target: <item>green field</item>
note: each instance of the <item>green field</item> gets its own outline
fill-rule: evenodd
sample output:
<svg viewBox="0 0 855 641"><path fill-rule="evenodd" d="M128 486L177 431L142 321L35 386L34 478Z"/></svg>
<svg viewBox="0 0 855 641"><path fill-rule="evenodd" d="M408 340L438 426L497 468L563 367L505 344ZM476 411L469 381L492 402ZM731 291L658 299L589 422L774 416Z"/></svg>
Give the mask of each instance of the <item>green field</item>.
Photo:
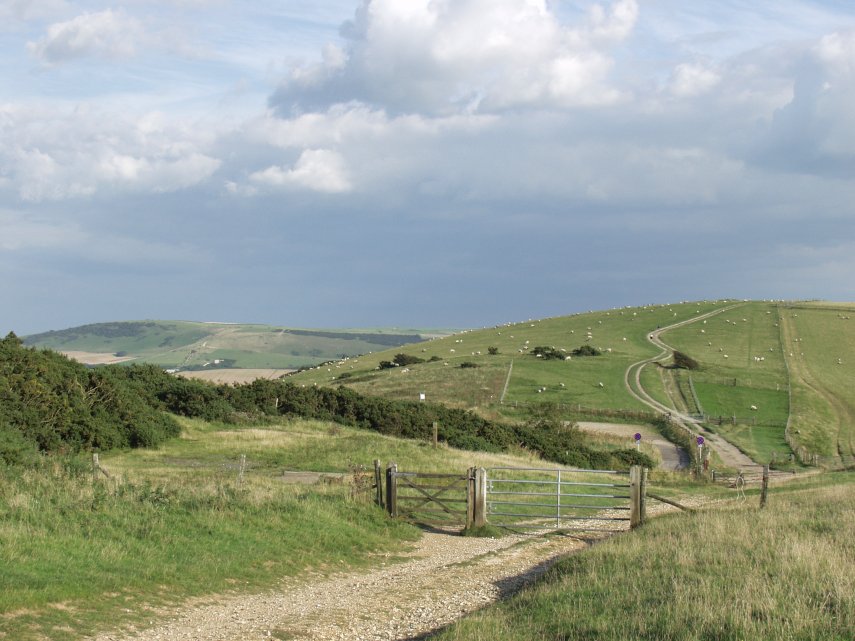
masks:
<svg viewBox="0 0 855 641"><path fill-rule="evenodd" d="M781 309L781 323L786 333L786 350L793 391L793 409L790 430L790 436L797 447L820 456L830 465L855 463L855 395L852 390L855 383L855 319L855 305L817 303L788 306Z"/></svg>
<svg viewBox="0 0 855 641"><path fill-rule="evenodd" d="M508 381L503 405L554 403L598 409L645 410L625 389L622 381L628 365L659 353L645 338L650 331L725 306L723 302L701 302L628 308L528 321L461 333L420 344L377 353L296 375L294 381L327 385L342 384L362 392L400 398L416 398L423 391L429 399L459 406L499 411L503 392ZM597 357L573 357L565 361L545 361L528 353L536 346L552 346L567 353L586 344L600 348L604 353ZM390 360L398 351L425 359L438 358L437 362L420 364L412 367L380 371L376 369L381 360ZM476 369L459 368L463 362L475 363ZM495 356L488 353L490 346L499 350ZM513 368L509 381L507 376L512 361Z"/></svg>

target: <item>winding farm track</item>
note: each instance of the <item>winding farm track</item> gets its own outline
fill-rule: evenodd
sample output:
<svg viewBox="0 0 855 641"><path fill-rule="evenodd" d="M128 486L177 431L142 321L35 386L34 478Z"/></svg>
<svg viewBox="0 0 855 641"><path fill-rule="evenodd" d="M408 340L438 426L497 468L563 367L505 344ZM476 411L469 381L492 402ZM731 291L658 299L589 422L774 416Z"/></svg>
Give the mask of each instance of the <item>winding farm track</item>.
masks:
<svg viewBox="0 0 855 641"><path fill-rule="evenodd" d="M148 627L101 633L89 641L267 641L273 639L299 641L416 641L468 614L511 595L546 572L558 559L581 550L611 534L601 533L579 536L514 534L500 538L461 537L444 531L425 532L403 561L395 562L379 557L373 568L324 575L315 573L284 579L279 585L263 593L212 595L170 610L154 611ZM670 506L658 503L648 506L649 517L676 510ZM591 521L591 528L612 527L615 521ZM702 498L686 501L695 508L704 502Z"/></svg>
<svg viewBox="0 0 855 641"><path fill-rule="evenodd" d="M696 419L663 404L652 397L641 385L641 373L644 367L669 355L674 350L661 339L661 334L667 331L697 322L739 307L743 303L737 303L652 331L647 336L648 341L662 350L659 354L630 365L625 372L624 383L627 390L635 398L657 412L670 415L671 421L700 436L716 451L722 462L727 466L742 470L747 470L762 467L747 456L736 447L718 435L709 431Z"/></svg>

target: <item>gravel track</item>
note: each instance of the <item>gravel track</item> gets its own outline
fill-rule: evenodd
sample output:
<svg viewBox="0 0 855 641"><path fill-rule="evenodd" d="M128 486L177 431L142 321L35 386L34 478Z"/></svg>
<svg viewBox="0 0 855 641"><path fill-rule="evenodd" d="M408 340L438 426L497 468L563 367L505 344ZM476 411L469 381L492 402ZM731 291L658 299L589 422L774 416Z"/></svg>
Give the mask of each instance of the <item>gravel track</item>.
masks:
<svg viewBox="0 0 855 641"><path fill-rule="evenodd" d="M277 639L299 641L414 641L453 622L467 614L512 594L548 570L559 558L586 548L591 542L611 535L517 534L495 539L468 537L442 532L425 532L404 562L382 561L373 569L323 576L304 576L285 580L274 589L259 594L213 596L177 609L147 629L115 631L92 637L93 641L246 641ZM647 510L650 515L673 509L664 505L655 505ZM593 521L590 527L605 527L611 523Z"/></svg>

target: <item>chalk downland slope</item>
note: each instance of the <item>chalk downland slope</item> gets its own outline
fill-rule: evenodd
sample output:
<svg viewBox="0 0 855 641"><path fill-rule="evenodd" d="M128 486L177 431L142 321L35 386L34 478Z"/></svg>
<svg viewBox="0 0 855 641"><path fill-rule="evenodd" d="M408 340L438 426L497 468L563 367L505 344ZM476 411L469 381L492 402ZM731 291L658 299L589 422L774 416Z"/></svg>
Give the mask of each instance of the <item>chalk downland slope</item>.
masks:
<svg viewBox="0 0 855 641"><path fill-rule="evenodd" d="M26 345L49 348L62 352L86 364L95 365L123 361L146 362L184 371L208 371L218 369L274 369L288 371L330 360L420 342L443 331L369 329L313 330L242 324L147 320L94 324L28 336L24 340Z"/></svg>

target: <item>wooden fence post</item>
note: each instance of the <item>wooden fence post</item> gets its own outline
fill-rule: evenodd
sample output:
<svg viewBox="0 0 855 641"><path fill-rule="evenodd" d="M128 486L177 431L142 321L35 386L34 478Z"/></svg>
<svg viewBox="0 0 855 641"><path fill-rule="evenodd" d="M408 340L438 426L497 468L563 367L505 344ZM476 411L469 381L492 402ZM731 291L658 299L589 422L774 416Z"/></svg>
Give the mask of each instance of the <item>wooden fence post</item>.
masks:
<svg viewBox="0 0 855 641"><path fill-rule="evenodd" d="M467 506L466 529L471 529L474 525L475 509L476 495L477 497L476 484L477 480L475 467L469 467L467 473Z"/></svg>
<svg viewBox="0 0 855 641"><path fill-rule="evenodd" d="M473 523L474 527L483 527L487 522L486 513L487 515L486 503L487 481L487 473L485 468L479 467L476 471L475 494L475 500L473 514Z"/></svg>
<svg viewBox="0 0 855 641"><path fill-rule="evenodd" d="M767 500L768 491L769 475L769 465L763 466L762 482L760 500L760 507L761 509L765 507Z"/></svg>
<svg viewBox="0 0 855 641"><path fill-rule="evenodd" d="M438 447L438 422L434 421L432 426L433 428L433 447L436 448Z"/></svg>
<svg viewBox="0 0 855 641"><path fill-rule="evenodd" d="M637 465L630 466L630 528L634 529L640 525L642 520L641 513L642 504L641 499L642 467Z"/></svg>
<svg viewBox="0 0 855 641"><path fill-rule="evenodd" d="M644 524L646 520L646 501L647 491L648 469L643 466L641 474L640 501L640 525Z"/></svg>
<svg viewBox="0 0 855 641"><path fill-rule="evenodd" d="M92 453L93 477L93 482L96 482L98 478L98 473L100 468L99 457L99 453Z"/></svg>
<svg viewBox="0 0 855 641"><path fill-rule="evenodd" d="M246 464L246 455L241 453L240 460L239 469L237 482L239 487L242 485Z"/></svg>
<svg viewBox="0 0 855 641"><path fill-rule="evenodd" d="M386 505L388 512L391 517L397 517L397 478L396 480L397 467L397 463L390 463L386 471Z"/></svg>
<svg viewBox="0 0 855 641"><path fill-rule="evenodd" d="M380 461L376 459L373 461L374 465L375 500L378 507L384 508L383 483L383 476Z"/></svg>

